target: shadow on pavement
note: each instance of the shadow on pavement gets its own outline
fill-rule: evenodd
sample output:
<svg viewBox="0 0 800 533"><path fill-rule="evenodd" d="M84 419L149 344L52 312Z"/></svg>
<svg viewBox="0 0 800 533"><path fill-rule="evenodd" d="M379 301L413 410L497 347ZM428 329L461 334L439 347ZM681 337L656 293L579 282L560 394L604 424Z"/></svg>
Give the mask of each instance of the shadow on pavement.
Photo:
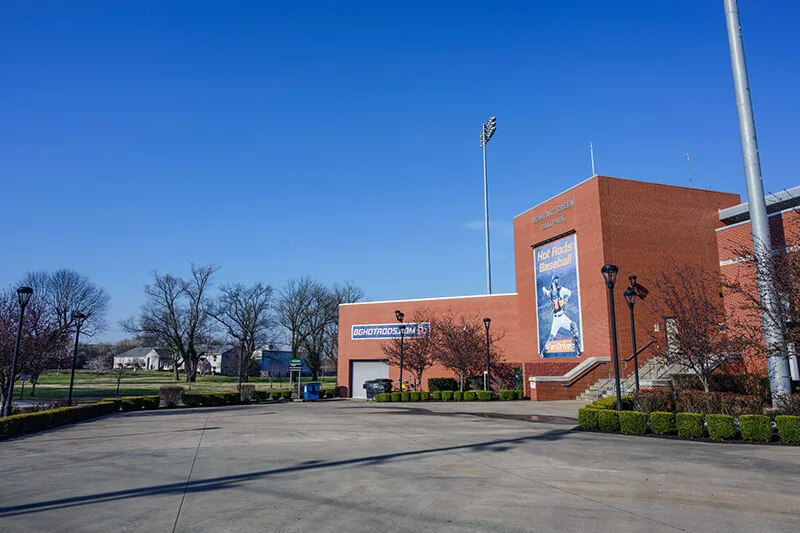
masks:
<svg viewBox="0 0 800 533"><path fill-rule="evenodd" d="M289 467L259 471L243 474L219 477L196 481L174 483L74 497L49 500L40 502L0 507L0 517L7 517L97 503L116 501L147 496L205 492L232 488L240 483L276 475L344 466L364 466L384 463L396 459L423 456L446 452L479 451L501 453L526 443L540 441L556 441L572 431L559 429L549 431L539 435L489 441L479 443L377 455L346 460L318 462L310 461Z"/></svg>

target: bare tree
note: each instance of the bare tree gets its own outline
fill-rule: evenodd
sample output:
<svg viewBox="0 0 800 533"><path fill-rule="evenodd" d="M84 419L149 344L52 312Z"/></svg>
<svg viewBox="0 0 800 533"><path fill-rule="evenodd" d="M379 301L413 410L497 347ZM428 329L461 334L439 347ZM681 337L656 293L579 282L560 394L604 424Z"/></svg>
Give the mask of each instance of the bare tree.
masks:
<svg viewBox="0 0 800 533"><path fill-rule="evenodd" d="M321 284L317 284L310 292L310 298L308 304L305 308L302 321L303 341L301 345L301 353L306 364L312 372L312 379L317 380L324 362L330 351L330 330L336 323L338 315L338 301L335 293Z"/></svg>
<svg viewBox="0 0 800 533"><path fill-rule="evenodd" d="M195 381L200 355L196 349L209 335L210 318L207 312L209 300L208 291L213 276L218 268L212 265L202 266L192 265L192 277L187 281L169 274L161 275L153 273L153 285L145 285L146 302L142 305L139 317L125 320L121 325L129 333L156 339L160 345L166 346L175 358L173 366L178 380L178 360L183 365L187 382Z"/></svg>
<svg viewBox="0 0 800 533"><path fill-rule="evenodd" d="M742 345L739 338L726 332L725 315L720 296L720 281L718 277L706 271L699 265L679 266L671 262L669 269L663 272L655 282L658 295L650 300L651 309L665 324L664 331L653 335L659 335L655 354L670 364L680 365L696 374L705 390L709 391L709 377L721 364L740 359Z"/></svg>
<svg viewBox="0 0 800 533"><path fill-rule="evenodd" d="M723 278L723 286L728 292L728 298L735 310L733 327L739 332L742 341L749 352L761 357L784 357L788 354L796 354L800 345L800 251L791 247L768 251L762 246L755 246L755 252L743 246L733 251L733 255L739 259L735 274ZM764 344L763 330L765 326L781 334L782 342L769 347ZM757 278L772 279L771 292L764 297L760 293L756 282ZM784 237L785 242L800 242L800 230L792 229ZM765 302L770 299L781 305L766 305Z"/></svg>
<svg viewBox="0 0 800 533"><path fill-rule="evenodd" d="M91 337L102 331L106 328L106 318L110 301L110 297L106 291L99 287L86 276L70 269L60 269L51 273L46 271L29 272L25 277L22 284L34 288L34 294L44 302L47 311L53 313L57 326L65 330L74 330L75 323L72 315L74 311L79 311L87 316L81 328L81 335Z"/></svg>
<svg viewBox="0 0 800 533"><path fill-rule="evenodd" d="M335 369L338 364L338 348L339 326L339 305L359 302L364 299L364 291L352 281L348 281L341 284L334 285L333 290L334 295L337 302L335 321L330 324L328 328L326 344L327 344L327 357Z"/></svg>
<svg viewBox="0 0 800 533"><path fill-rule="evenodd" d="M466 379L473 376L481 375L486 368L486 334L482 319L477 316L457 315L451 312L433 318L431 322L431 329L437 341L436 361L446 368L452 370L459 379L460 390L464 390ZM492 365L499 365L502 361L502 353L498 343L503 337L502 333L491 332L489 341L490 359Z"/></svg>
<svg viewBox="0 0 800 533"><path fill-rule="evenodd" d="M280 291L276 311L278 323L288 332L290 350L293 358L299 358L301 349L305 342L308 334L306 323L308 312L308 308L311 304L314 291L321 286L319 282L308 277L297 279L291 279Z"/></svg>
<svg viewBox="0 0 800 533"><path fill-rule="evenodd" d="M436 356L439 351L439 344L441 340L441 327L432 328L436 321L428 309L421 309L415 311L406 317L409 323L418 324L414 335L404 335L402 340L398 337L384 342L381 347L382 351L388 358L390 365L399 366L402 342L403 361L404 369L408 370L414 376L416 383L416 390L420 390L422 383L423 373L437 362ZM419 324L428 324L429 326L421 328Z"/></svg>
<svg viewBox="0 0 800 533"><path fill-rule="evenodd" d="M115 395L119 396L120 383L127 371L127 369L124 365L120 365L112 369L112 374L114 375L116 383L116 390Z"/></svg>
<svg viewBox="0 0 800 533"><path fill-rule="evenodd" d="M274 289L270 286L258 282L248 288L240 283L222 286L218 297L209 308L208 313L222 328L226 334L238 344L237 351L238 355L236 368L239 384L248 380L250 365L249 359L258 347L271 341L274 321L271 311Z"/></svg>
<svg viewBox="0 0 800 533"><path fill-rule="evenodd" d="M0 410L4 409L8 401L7 394L9 384L11 379L17 380L21 374L28 374L34 383L44 370L66 363L68 351L69 334L55 323L45 301L34 296L26 308L18 359L14 377L10 375L10 371L19 317L19 310L16 292L4 291L0 293Z"/></svg>

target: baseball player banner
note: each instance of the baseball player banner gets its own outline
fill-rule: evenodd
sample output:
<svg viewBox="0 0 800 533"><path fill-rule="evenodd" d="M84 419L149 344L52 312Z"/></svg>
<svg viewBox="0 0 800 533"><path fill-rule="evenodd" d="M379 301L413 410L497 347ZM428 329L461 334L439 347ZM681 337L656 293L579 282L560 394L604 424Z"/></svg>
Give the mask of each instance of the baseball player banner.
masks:
<svg viewBox="0 0 800 533"><path fill-rule="evenodd" d="M576 235L572 234L534 249L535 282L537 298L537 320L540 358L571 357L580 357L583 351L577 255Z"/></svg>

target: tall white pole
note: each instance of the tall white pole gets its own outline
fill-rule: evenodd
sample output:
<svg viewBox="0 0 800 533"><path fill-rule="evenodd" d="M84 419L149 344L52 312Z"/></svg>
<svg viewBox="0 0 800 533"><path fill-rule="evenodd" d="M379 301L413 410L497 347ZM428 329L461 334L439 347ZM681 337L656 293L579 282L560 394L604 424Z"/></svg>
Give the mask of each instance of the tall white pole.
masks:
<svg viewBox="0 0 800 533"><path fill-rule="evenodd" d="M780 304L775 297L769 258L772 250L754 120L747 70L745 60L737 0L724 0L727 27L742 151L744 166L755 261L761 264L756 267L757 284L762 305L762 326L767 354L771 393L774 399L776 394L789 394L791 390L790 373L788 357L784 351L784 339L781 331L771 318L782 314L773 311Z"/></svg>
<svg viewBox="0 0 800 533"><path fill-rule="evenodd" d="M486 146L487 142L482 142L483 154L483 167L484 189L485 227L486 262L486 278L487 294L492 294L491 283L490 245L489 222L488 191L487 168L487 157Z"/></svg>
<svg viewBox="0 0 800 533"><path fill-rule="evenodd" d="M593 149L593 145L591 141L590 144L590 153L591 161L592 173L592 177L596 175L595 168L595 163Z"/></svg>

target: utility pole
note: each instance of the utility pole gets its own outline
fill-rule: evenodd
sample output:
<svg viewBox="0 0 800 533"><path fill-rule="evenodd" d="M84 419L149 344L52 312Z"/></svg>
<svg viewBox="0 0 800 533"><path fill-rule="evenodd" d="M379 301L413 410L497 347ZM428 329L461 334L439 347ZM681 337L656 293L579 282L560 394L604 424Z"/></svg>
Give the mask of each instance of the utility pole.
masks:
<svg viewBox="0 0 800 533"><path fill-rule="evenodd" d="M782 314L773 312L780 304L776 298L771 267L769 263L772 247L767 215L752 105L741 30L737 0L724 0L728 38L733 75L742 152L743 158L755 261L759 263L756 269L757 283L762 305L762 327L767 354L770 385L774 406L777 395L791 393L790 369L787 355L783 351L785 343L781 330L773 322L771 318Z"/></svg>

